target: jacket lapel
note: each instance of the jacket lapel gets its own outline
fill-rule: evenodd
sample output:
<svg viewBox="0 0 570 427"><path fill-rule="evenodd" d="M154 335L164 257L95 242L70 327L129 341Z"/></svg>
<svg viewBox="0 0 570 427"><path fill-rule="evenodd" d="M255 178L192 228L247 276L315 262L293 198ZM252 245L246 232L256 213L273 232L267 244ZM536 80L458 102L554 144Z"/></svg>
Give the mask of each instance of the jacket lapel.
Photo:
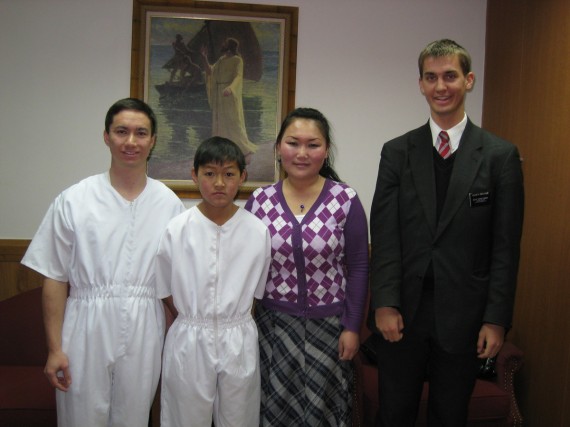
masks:
<svg viewBox="0 0 570 427"><path fill-rule="evenodd" d="M433 160L433 144L429 123L419 128L417 132L412 132L409 141L409 157L411 173L412 173L415 187L422 207L423 207L432 235L435 235L436 229L436 203L435 184Z"/></svg>
<svg viewBox="0 0 570 427"><path fill-rule="evenodd" d="M445 202L443 206L439 222L437 226L437 232L436 239L439 237L448 225L461 205L468 196L468 192L471 185L476 176L482 161L482 140L476 127L475 127L469 119L461 138L459 148L456 153L456 157L454 161L453 169Z"/></svg>

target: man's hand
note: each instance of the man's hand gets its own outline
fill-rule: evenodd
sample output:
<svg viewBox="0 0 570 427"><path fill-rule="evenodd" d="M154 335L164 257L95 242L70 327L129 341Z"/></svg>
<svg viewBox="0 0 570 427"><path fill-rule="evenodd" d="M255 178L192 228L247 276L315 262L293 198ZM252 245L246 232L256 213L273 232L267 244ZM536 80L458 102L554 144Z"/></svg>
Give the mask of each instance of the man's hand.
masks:
<svg viewBox="0 0 570 427"><path fill-rule="evenodd" d="M497 325L488 323L484 323L480 330L477 346L478 357L482 359L491 358L496 356L502 347L503 343L504 343L505 331L504 327Z"/></svg>
<svg viewBox="0 0 570 427"><path fill-rule="evenodd" d="M44 369L44 373L52 386L64 392L67 392L72 381L69 369L69 364L67 356L64 352L60 351L56 352L50 352Z"/></svg>
<svg viewBox="0 0 570 427"><path fill-rule="evenodd" d="M386 340L390 342L396 342L401 340L403 336L402 331L404 327L403 319L400 313L396 308L390 307L383 307L375 309L375 320L376 326Z"/></svg>
<svg viewBox="0 0 570 427"><path fill-rule="evenodd" d="M68 287L67 283L57 281L49 278L45 278L42 293L42 302L44 323L48 350L48 358L44 371L45 375L52 386L62 391L67 391L71 383L71 376L69 370L69 363L67 355L62 351L62 331L64 314L66 306Z"/></svg>

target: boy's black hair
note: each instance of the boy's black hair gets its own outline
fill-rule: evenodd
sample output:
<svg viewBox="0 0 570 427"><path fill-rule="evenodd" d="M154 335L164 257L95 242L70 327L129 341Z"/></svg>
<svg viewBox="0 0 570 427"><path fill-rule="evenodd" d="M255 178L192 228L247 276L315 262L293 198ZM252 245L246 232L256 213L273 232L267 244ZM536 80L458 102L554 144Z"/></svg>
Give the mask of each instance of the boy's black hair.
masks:
<svg viewBox="0 0 570 427"><path fill-rule="evenodd" d="M193 166L196 173L198 172L200 166L203 166L210 163L218 164L222 164L226 162L236 162L241 175L246 168L245 157L240 148L232 141L226 138L214 136L201 142L194 156Z"/></svg>

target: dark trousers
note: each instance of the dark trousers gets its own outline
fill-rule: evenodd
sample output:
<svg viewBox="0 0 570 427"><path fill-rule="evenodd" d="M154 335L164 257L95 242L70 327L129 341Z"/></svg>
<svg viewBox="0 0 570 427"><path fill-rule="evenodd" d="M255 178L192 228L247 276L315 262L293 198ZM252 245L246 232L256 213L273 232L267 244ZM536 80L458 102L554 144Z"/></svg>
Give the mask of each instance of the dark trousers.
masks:
<svg viewBox="0 0 570 427"><path fill-rule="evenodd" d="M402 340L396 343L391 343L378 336L379 395L379 409L376 426L385 427L414 427L416 419L424 381L429 380L428 419L428 427L460 427L466 425L468 404L473 390L480 363L476 355L476 348L468 354L452 354L445 351L439 343L436 332L434 316L433 290L424 290L422 301L412 325L404 325L404 335Z"/></svg>

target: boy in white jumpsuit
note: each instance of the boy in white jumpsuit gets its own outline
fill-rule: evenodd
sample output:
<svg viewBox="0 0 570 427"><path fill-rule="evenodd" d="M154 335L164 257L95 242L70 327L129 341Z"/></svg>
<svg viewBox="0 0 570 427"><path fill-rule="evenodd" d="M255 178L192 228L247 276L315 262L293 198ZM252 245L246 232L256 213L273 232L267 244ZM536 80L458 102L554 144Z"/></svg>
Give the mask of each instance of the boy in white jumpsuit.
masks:
<svg viewBox="0 0 570 427"><path fill-rule="evenodd" d="M214 137L202 142L194 157L193 179L198 185L203 201L170 222L160 243L157 258L157 292L177 317L168 332L164 349L161 397L161 426L210 427L213 419L216 427L237 426L259 426L260 394L259 354L257 329L251 314L253 298L262 298L268 273L271 252L269 232L264 224L253 215L234 204L235 196L246 175L244 155L236 144L226 138Z"/></svg>
<svg viewBox="0 0 570 427"><path fill-rule="evenodd" d="M160 237L170 219L185 210L179 198L163 184L146 176L146 160L156 140L156 119L150 107L141 101L129 98L116 102L108 111L105 122L104 140L110 150L112 159L109 171L85 179L62 192L51 205L22 262L45 276L43 291L44 320L49 353L44 373L56 390L58 425L79 427L102 426L144 427L148 425L149 414L160 374L160 361L164 332L164 312L162 302L156 298L154 260Z"/></svg>

